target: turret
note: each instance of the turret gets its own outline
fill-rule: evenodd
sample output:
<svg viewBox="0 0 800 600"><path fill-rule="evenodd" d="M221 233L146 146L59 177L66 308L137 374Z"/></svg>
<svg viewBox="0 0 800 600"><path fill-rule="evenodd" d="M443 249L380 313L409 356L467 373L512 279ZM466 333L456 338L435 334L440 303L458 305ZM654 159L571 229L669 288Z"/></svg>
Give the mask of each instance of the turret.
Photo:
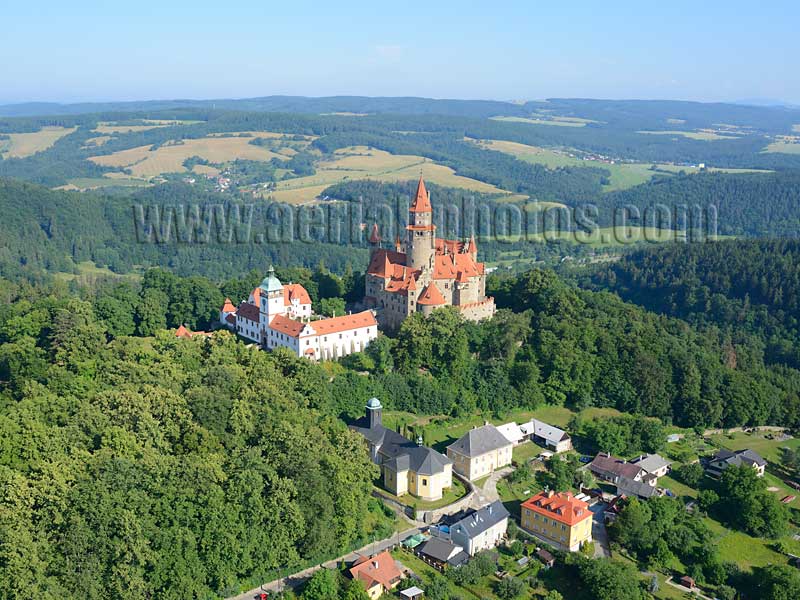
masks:
<svg viewBox="0 0 800 600"><path fill-rule="evenodd" d="M422 176L420 176L416 193L409 210L409 223L407 227L407 264L415 270L429 265L435 252L435 227L432 222L432 207L430 201L430 196L426 189Z"/></svg>
<svg viewBox="0 0 800 600"><path fill-rule="evenodd" d="M264 278L259 286L260 291L259 295L260 299L260 319L262 327L266 327L276 315L285 313L284 293L283 286L279 279L275 275L274 267L270 266L266 277Z"/></svg>
<svg viewBox="0 0 800 600"><path fill-rule="evenodd" d="M371 398L366 405L369 427L372 429L382 426L382 406L380 402L377 398Z"/></svg>
<svg viewBox="0 0 800 600"><path fill-rule="evenodd" d="M378 224L374 222L371 232L370 236L368 240L370 246L374 249L380 247L381 239Z"/></svg>

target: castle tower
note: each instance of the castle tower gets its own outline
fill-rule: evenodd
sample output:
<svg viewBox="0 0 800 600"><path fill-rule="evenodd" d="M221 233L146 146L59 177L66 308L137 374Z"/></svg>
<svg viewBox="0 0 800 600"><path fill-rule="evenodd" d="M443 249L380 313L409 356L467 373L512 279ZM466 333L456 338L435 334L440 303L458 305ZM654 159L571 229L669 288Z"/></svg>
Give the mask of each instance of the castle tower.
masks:
<svg viewBox="0 0 800 600"><path fill-rule="evenodd" d="M374 222L368 242L373 251L380 247L382 239L380 235L379 228L378 224Z"/></svg>
<svg viewBox="0 0 800 600"><path fill-rule="evenodd" d="M366 406L369 426L371 429L382 426L382 406L380 402L377 398L372 398L368 401Z"/></svg>
<svg viewBox="0 0 800 600"><path fill-rule="evenodd" d="M283 286L279 279L275 275L274 267L270 266L266 277L262 281L259 287L261 291L260 297L261 301L259 309L260 311L260 322L262 329L268 325L276 315L285 313Z"/></svg>
<svg viewBox="0 0 800 600"><path fill-rule="evenodd" d="M432 207L430 201L430 196L426 189L422 176L420 177L416 193L409 210L409 223L407 227L407 265L416 270L430 265L431 259L435 252L435 227L432 222Z"/></svg>

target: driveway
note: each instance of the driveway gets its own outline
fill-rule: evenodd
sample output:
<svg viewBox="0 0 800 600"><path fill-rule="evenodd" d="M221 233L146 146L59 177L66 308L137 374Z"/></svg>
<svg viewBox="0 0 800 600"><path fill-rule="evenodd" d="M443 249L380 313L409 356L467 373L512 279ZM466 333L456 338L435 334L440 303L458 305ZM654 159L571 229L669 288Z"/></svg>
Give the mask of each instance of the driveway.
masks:
<svg viewBox="0 0 800 600"><path fill-rule="evenodd" d="M470 503L471 508L478 509L490 503L500 499L497 489L497 485L498 481L513 471L513 467L506 467L493 472L486 480L481 488L477 488L477 492L473 497Z"/></svg>
<svg viewBox="0 0 800 600"><path fill-rule="evenodd" d="M594 543L594 558L609 558L611 555L607 531L604 521L604 512L607 504L598 502L589 509L593 512L592 535Z"/></svg>

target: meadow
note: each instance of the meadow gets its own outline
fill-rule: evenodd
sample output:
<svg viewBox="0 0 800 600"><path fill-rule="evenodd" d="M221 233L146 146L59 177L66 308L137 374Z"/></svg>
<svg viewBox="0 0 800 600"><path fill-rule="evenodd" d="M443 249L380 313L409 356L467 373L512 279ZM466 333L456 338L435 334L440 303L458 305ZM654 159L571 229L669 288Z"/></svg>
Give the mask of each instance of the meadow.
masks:
<svg viewBox="0 0 800 600"><path fill-rule="evenodd" d="M209 136L204 138L175 141L156 147L146 145L119 151L111 154L91 157L88 159L100 165L128 170L133 177L149 178L168 173L178 173L187 171L183 164L186 159L197 156L215 164L228 162L238 159L261 161L268 161L274 158L287 161L290 157L264 147L251 144L252 137L231 137ZM273 134L263 134L255 133L257 137L269 137Z"/></svg>
<svg viewBox="0 0 800 600"><path fill-rule="evenodd" d="M45 150L53 146L57 140L76 131L77 127L69 128L52 126L50 127L44 127L38 131L29 133L13 133L7 134L9 139L0 139L0 155L3 158L24 158Z"/></svg>
<svg viewBox="0 0 800 600"><path fill-rule="evenodd" d="M453 169L433 162L421 156L409 155L399 155L363 146L354 146L337 150L333 156L319 161L314 175L283 180L278 182L275 190L266 193L278 201L298 204L313 202L325 188L333 184L348 180L370 179L386 182L391 182L418 179L421 173L427 182L449 187L454 187L482 193L496 194L507 200L518 200L527 198L474 179L457 175Z"/></svg>

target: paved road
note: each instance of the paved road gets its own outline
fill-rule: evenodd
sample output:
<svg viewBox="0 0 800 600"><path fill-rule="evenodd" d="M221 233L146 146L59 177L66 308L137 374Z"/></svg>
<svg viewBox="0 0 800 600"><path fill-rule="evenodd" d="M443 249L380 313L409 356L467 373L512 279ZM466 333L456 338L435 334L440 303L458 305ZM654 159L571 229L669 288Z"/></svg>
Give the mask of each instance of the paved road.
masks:
<svg viewBox="0 0 800 600"><path fill-rule="evenodd" d="M477 488L477 494L474 495L470 503L471 508L478 509L494 501L499 499L499 495L497 491L497 485L498 481L513 471L513 467L505 467L492 473L487 479L482 488Z"/></svg>
<svg viewBox="0 0 800 600"><path fill-rule="evenodd" d="M341 556L320 565L311 567L287 577L265 583L258 587L246 592L228 598L227 600L252 600L262 592L277 592L288 587L297 588L321 568L336 568L341 560L348 562L353 561L360 556L381 552L398 544L400 540L420 532L420 528L413 527L383 540L377 541L355 551Z"/></svg>

